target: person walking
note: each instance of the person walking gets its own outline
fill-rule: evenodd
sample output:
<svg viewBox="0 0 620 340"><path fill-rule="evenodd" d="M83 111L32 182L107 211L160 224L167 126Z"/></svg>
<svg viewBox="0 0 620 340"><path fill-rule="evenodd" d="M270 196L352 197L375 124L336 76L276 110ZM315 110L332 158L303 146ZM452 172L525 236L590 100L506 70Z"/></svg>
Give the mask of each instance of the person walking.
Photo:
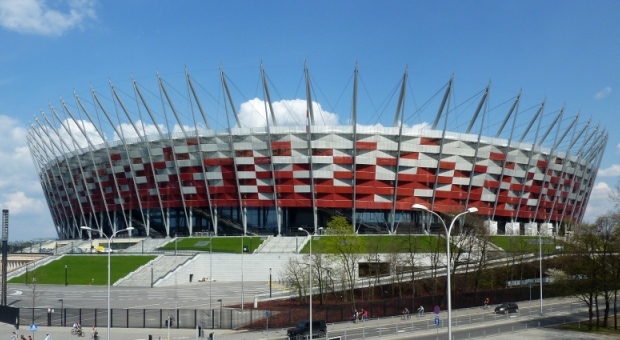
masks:
<svg viewBox="0 0 620 340"><path fill-rule="evenodd" d="M46 336L45 340L51 340L50 334L48 334L50 333L46 334Z"/></svg>
<svg viewBox="0 0 620 340"><path fill-rule="evenodd" d="M14 331L13 333L12 331L11 340L17 340L17 335Z"/></svg>
<svg viewBox="0 0 620 340"><path fill-rule="evenodd" d="M362 320L364 321L368 321L368 312L367 310L363 310Z"/></svg>
<svg viewBox="0 0 620 340"><path fill-rule="evenodd" d="M484 302L485 309L491 308L490 307L490 299L487 297Z"/></svg>

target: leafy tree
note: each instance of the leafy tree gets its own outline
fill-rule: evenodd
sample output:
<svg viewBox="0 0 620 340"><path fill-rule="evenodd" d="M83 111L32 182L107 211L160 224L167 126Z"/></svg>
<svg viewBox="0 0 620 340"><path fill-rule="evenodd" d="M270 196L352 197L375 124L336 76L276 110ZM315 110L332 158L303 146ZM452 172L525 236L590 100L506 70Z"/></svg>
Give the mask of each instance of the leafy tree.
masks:
<svg viewBox="0 0 620 340"><path fill-rule="evenodd" d="M367 251L367 245L364 239L360 237L356 234L354 229L345 217L339 216L333 216L331 220L327 223L327 227L326 232L327 236L324 241L325 247L325 252L329 254L328 256L334 262L338 263L342 270L349 296L355 309L355 302L354 291L357 274L357 270L358 264L362 256Z"/></svg>

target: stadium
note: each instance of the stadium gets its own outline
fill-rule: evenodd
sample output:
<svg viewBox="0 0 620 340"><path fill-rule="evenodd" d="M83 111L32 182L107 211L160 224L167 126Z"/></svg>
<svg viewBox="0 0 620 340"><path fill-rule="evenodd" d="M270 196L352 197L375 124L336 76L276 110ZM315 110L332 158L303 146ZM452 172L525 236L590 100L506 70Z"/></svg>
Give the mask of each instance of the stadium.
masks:
<svg viewBox="0 0 620 340"><path fill-rule="evenodd" d="M351 75L351 106L347 124L339 124L314 100L320 92L305 66L300 87L305 89L305 99L272 101L273 88L261 64L258 83L263 99L248 100L237 108L230 78L219 69L220 94L213 94L186 72L179 90L157 75L156 87L151 89L132 78L130 90L121 90L110 83L105 92L91 88L86 97L75 94L70 102L62 100L35 118L28 132L28 143L59 239L83 238L82 225L108 232L132 226L134 235L156 237L170 236L263 234L292 236L300 227L314 233L335 215L347 217L358 233L428 233L439 225L431 214L412 210L412 205L421 204L440 214L454 214L475 206L491 234L535 234L539 226L545 233L582 220L607 141L607 132L576 115L570 116L565 108L547 109L546 99L523 109L525 97L520 93L491 108L490 85L462 101L457 99L453 77L419 107L412 98L408 72L398 78L397 85L376 113L392 110L387 124L360 121L361 105L357 66ZM243 109L254 111L263 124L253 124L240 113ZM419 124L410 124L412 117L424 114ZM301 118L288 120L282 111Z"/></svg>

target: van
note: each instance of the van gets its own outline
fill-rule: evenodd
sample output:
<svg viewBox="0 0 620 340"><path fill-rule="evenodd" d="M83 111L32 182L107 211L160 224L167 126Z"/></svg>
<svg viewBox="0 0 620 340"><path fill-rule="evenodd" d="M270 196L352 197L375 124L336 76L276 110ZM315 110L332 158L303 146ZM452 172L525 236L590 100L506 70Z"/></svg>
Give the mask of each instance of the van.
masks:
<svg viewBox="0 0 620 340"><path fill-rule="evenodd" d="M287 335L288 339L292 339L299 340L305 339L310 333L310 321L300 321L296 327L287 330ZM326 331L326 322L323 320L313 320L312 323L312 329L313 337L317 337L321 338L325 337Z"/></svg>

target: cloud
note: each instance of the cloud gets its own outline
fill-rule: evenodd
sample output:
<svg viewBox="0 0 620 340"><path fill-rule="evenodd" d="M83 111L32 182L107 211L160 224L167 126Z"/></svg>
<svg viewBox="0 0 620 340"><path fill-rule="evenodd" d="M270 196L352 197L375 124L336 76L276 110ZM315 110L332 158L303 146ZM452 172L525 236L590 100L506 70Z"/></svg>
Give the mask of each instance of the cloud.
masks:
<svg viewBox="0 0 620 340"><path fill-rule="evenodd" d="M88 19L95 19L95 0L64 0L53 2L54 7L64 7L62 8L50 8L50 1L46 0L0 0L0 26L21 33L52 36L60 36L68 30L78 27L82 27L83 22Z"/></svg>
<svg viewBox="0 0 620 340"><path fill-rule="evenodd" d="M597 93L594 97L595 99L599 100L604 98L612 92L612 91L611 87L605 87L604 89Z"/></svg>
<svg viewBox="0 0 620 340"><path fill-rule="evenodd" d="M618 164L614 164L609 167L604 169L599 169L598 174L599 176L604 177L613 177L620 176L620 165Z"/></svg>
<svg viewBox="0 0 620 340"><path fill-rule="evenodd" d="M57 236L42 190L26 141L26 128L20 125L18 121L8 116L0 115L0 166L0 209L9 209L9 241L22 240L31 240L34 236L38 238L52 238Z"/></svg>
<svg viewBox="0 0 620 340"><path fill-rule="evenodd" d="M272 103L273 111L278 126L306 126L307 101L300 99L294 99L292 100L283 100ZM267 125L267 119L269 119L270 126L272 123L271 113L268 118L266 117L266 102L260 99L256 98L243 103L240 107L238 115L243 127L263 127ZM338 124L338 116L337 114L324 111L319 103L313 102L313 109L315 125L329 125L333 126Z"/></svg>
<svg viewBox="0 0 620 340"><path fill-rule="evenodd" d="M602 215L614 209L614 204L610 197L611 192L612 194L612 189L607 183L603 182L597 182L593 187L583 220L585 222L593 222L597 217Z"/></svg>

